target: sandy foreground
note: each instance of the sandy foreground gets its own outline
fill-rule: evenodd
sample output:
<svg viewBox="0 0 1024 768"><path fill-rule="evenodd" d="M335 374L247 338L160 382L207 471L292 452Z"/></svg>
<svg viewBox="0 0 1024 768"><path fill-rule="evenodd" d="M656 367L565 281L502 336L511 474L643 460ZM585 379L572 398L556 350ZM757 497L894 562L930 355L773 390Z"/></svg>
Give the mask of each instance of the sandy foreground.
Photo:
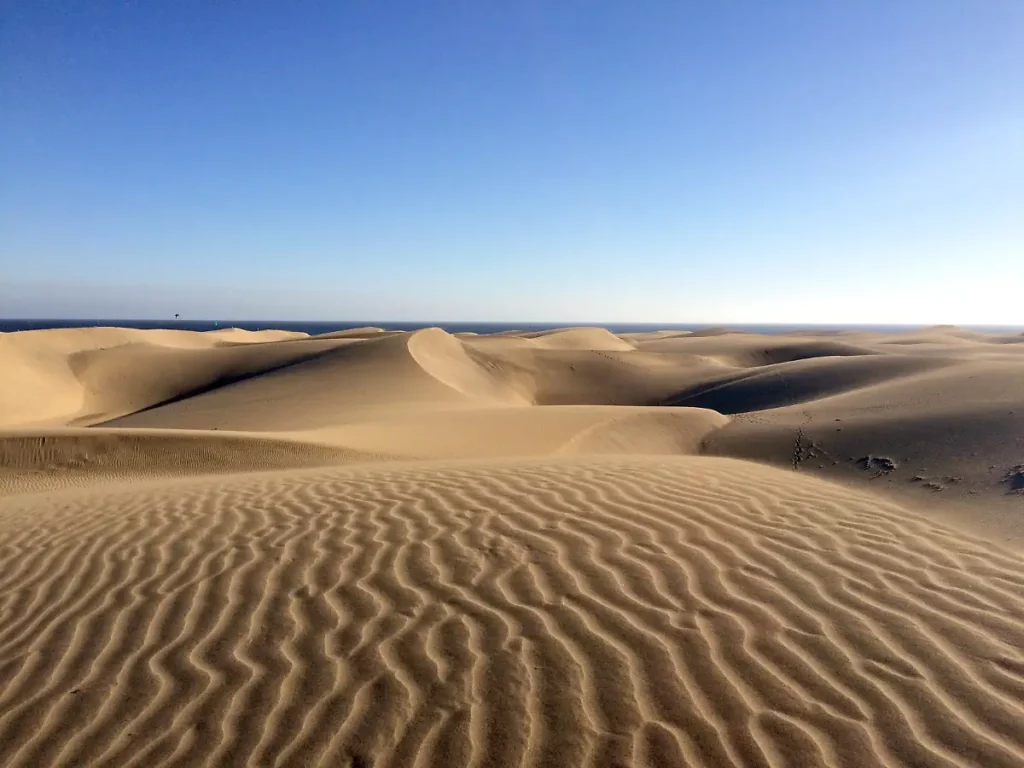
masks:
<svg viewBox="0 0 1024 768"><path fill-rule="evenodd" d="M616 335L596 328L488 336L362 329L323 336L234 330L205 333L97 328L0 334L0 765L5 766L751 766L1024 766L1024 335L984 335L943 327L905 334L811 333L771 336L707 331Z"/></svg>

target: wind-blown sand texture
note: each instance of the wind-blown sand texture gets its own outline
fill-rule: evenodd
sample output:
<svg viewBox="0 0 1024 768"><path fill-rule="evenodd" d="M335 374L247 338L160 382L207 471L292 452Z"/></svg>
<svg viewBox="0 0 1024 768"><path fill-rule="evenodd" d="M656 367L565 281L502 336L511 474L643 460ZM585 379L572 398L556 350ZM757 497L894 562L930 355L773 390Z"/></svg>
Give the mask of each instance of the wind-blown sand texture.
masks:
<svg viewBox="0 0 1024 768"><path fill-rule="evenodd" d="M1024 502L1013 480L1024 464L1024 336L984 336L943 328L903 335L612 334L599 329L456 337L435 329L402 335L371 329L314 338L293 335L84 329L0 334L0 766L785 765L1024 766L1024 564L1020 536Z"/></svg>

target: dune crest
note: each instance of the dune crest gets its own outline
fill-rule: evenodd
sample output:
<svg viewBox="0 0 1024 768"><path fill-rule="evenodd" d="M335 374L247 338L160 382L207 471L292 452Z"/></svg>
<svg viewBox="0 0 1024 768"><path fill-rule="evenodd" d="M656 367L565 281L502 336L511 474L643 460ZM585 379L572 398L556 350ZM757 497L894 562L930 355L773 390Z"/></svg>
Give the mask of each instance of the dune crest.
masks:
<svg viewBox="0 0 1024 768"><path fill-rule="evenodd" d="M548 349L567 349L580 350L626 352L633 351L634 347L629 341L604 329L598 328L569 328L563 329L525 334L524 337L532 340L536 346Z"/></svg>
<svg viewBox="0 0 1024 768"><path fill-rule="evenodd" d="M503 377L493 362L478 354L475 359L469 354L463 342L440 329L435 328L413 332L408 339L409 353L425 372L452 389L470 398L514 404L530 404L530 398L517 390L512 382Z"/></svg>

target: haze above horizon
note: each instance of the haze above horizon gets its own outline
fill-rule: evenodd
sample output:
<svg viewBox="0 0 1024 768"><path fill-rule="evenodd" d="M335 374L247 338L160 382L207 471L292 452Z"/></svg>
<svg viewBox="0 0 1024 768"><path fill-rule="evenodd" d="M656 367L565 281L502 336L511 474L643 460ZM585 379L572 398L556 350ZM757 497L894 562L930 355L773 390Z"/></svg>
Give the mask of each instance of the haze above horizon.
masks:
<svg viewBox="0 0 1024 768"><path fill-rule="evenodd" d="M1024 4L1015 0L885 0L715 4L677 0L482 3L458 0L333 3L86 3L52 0L9 7L0 32L0 317L272 317L282 320L437 317L480 322L582 321L680 323L927 324L1024 325L1024 45Z"/></svg>

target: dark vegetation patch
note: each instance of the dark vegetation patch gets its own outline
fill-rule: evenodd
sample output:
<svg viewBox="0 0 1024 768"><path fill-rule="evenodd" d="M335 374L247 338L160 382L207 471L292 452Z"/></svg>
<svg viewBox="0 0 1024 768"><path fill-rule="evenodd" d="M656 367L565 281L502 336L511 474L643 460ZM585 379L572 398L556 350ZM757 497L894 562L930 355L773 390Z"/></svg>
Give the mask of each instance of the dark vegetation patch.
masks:
<svg viewBox="0 0 1024 768"><path fill-rule="evenodd" d="M897 462L890 458L882 456L874 456L870 454L855 461L856 465L861 469L872 473L876 477L888 474L896 470L898 466Z"/></svg>
<svg viewBox="0 0 1024 768"><path fill-rule="evenodd" d="M1009 470L1003 478L1003 482L1007 484L1008 488L1008 493L1024 494L1024 464L1016 466Z"/></svg>

